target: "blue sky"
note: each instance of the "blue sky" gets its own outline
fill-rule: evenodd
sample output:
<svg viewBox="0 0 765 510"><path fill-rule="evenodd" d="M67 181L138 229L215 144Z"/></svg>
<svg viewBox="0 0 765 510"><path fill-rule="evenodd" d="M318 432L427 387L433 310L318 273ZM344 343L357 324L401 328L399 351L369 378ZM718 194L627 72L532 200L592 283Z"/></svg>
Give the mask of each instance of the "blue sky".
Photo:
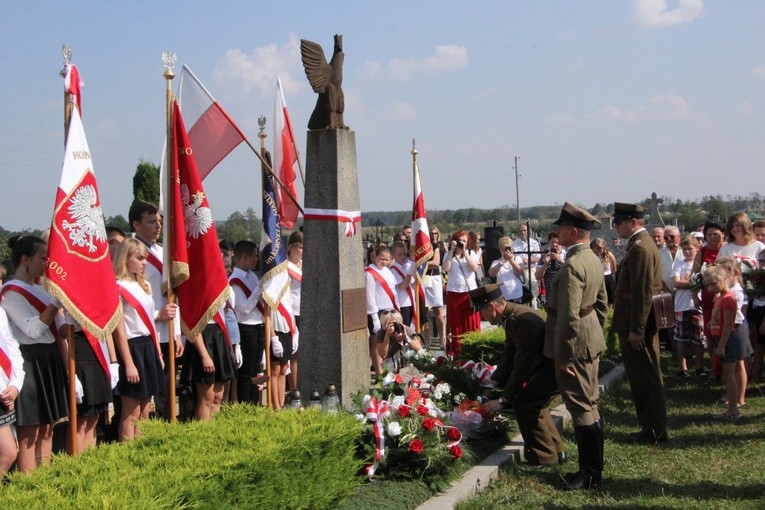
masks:
<svg viewBox="0 0 765 510"><path fill-rule="evenodd" d="M44 228L49 224L63 157L63 110L61 44L69 43L83 80L83 118L106 215L126 214L132 195L132 175L140 157L158 163L164 137L165 97L161 52L171 50L194 71L252 140L257 142L257 117L273 115L275 77L280 75L298 139L304 153L306 123L316 101L303 72L298 50L301 37L320 43L330 55L333 33L344 34L346 123L355 131L362 210L404 210L411 207L411 140L416 137L427 209L516 207L513 156L519 156L521 206L574 202L587 206L615 201L638 201L652 194L692 200L707 195L760 193L765 156L765 5L761 1L711 2L707 0L406 2L383 2L76 2L3 2L0 8L0 44L5 63L0 130L2 190L0 225L6 228ZM216 220L251 207L260 210L258 164L245 146L239 147L204 182Z"/></svg>

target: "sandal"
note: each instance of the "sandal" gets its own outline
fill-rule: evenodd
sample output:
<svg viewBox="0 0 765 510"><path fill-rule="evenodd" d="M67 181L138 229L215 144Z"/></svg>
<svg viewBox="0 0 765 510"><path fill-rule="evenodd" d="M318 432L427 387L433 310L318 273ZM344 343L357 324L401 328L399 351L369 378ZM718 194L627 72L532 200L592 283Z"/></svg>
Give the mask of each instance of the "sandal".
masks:
<svg viewBox="0 0 765 510"><path fill-rule="evenodd" d="M728 404L728 399L726 395L724 395L717 400L717 404L727 406Z"/></svg>

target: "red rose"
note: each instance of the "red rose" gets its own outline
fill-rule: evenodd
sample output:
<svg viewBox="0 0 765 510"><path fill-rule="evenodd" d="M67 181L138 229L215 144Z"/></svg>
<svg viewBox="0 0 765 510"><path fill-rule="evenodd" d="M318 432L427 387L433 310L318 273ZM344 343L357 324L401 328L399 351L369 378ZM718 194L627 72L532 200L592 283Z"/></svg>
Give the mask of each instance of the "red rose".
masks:
<svg viewBox="0 0 765 510"><path fill-rule="evenodd" d="M436 359L436 366L440 367L444 363L445 359L444 357L440 356Z"/></svg>
<svg viewBox="0 0 765 510"><path fill-rule="evenodd" d="M421 385L421 380L417 377L412 377L411 381L411 385L415 385L417 386Z"/></svg>
<svg viewBox="0 0 765 510"><path fill-rule="evenodd" d="M421 404L417 406L417 413L423 416L429 415L428 414L428 408L425 406Z"/></svg>
<svg viewBox="0 0 765 510"><path fill-rule="evenodd" d="M410 407L405 405L401 405L400 407L399 405L398 412L399 416L404 417L408 417L410 414L411 409Z"/></svg>
<svg viewBox="0 0 765 510"><path fill-rule="evenodd" d="M459 445L455 445L451 447L449 451L453 455L455 459L459 459L462 455L462 451Z"/></svg>
<svg viewBox="0 0 765 510"><path fill-rule="evenodd" d="M402 378L401 374L396 374L395 381L396 384L401 384L403 381L403 376Z"/></svg>
<svg viewBox="0 0 765 510"><path fill-rule="evenodd" d="M456 440L460 439L461 435L459 429L455 428L449 428L447 432L447 438L451 440Z"/></svg>
<svg viewBox="0 0 765 510"><path fill-rule="evenodd" d="M428 432L432 431L435 426L435 421L431 418L425 418L422 425L423 425L424 430Z"/></svg>
<svg viewBox="0 0 765 510"><path fill-rule="evenodd" d="M414 439L410 442L409 447L410 451L417 454L421 453L424 449L422 441L418 439Z"/></svg>

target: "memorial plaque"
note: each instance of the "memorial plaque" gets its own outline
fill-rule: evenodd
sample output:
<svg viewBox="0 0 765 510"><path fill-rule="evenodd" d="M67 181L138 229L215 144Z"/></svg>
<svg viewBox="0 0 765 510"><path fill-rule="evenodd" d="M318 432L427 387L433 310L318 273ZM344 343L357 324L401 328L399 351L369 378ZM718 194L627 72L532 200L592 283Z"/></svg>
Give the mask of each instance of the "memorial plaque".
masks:
<svg viewBox="0 0 765 510"><path fill-rule="evenodd" d="M366 298L366 292L365 288L352 289L342 290L342 313L343 331L344 333L361 329L365 329L367 325Z"/></svg>

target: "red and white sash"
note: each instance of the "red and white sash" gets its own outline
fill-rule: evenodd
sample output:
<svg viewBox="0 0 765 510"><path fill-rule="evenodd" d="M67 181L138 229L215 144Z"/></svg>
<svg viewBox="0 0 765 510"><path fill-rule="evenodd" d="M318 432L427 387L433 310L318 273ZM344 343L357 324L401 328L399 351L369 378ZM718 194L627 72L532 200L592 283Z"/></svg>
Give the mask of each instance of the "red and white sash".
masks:
<svg viewBox="0 0 765 510"><path fill-rule="evenodd" d="M287 309L281 301L276 309L282 317L286 320L291 334L294 334L296 330L295 327L294 320L291 313ZM249 299L252 294L252 292L240 278L233 278L229 280L229 284L239 287L244 293L245 297ZM265 308L260 300L256 306L261 313L265 316L266 312Z"/></svg>
<svg viewBox="0 0 765 510"><path fill-rule="evenodd" d="M395 310L401 312L397 302L395 294L390 287L388 283L377 270L367 267L364 271L370 273L377 283L378 283L389 298Z"/></svg>
<svg viewBox="0 0 765 510"><path fill-rule="evenodd" d="M226 325L225 316L225 311L227 308L231 308L229 303L227 301L224 307L217 312L214 316L214 321L221 329L229 349L230 350L232 349L232 345L230 340L230 336Z"/></svg>
<svg viewBox="0 0 765 510"><path fill-rule="evenodd" d="M7 377L10 381L13 371L12 363L10 358L0 344L0 366Z"/></svg>
<svg viewBox="0 0 765 510"><path fill-rule="evenodd" d="M304 210L304 220L319 220L328 221L345 222L345 233L346 237L352 237L357 231L356 223L360 223L361 219L361 215L360 211L350 211L335 209L306 208Z"/></svg>
<svg viewBox="0 0 765 510"><path fill-rule="evenodd" d="M147 260L151 265L155 267L160 274L160 276L163 272L163 262L150 250L148 250Z"/></svg>
<svg viewBox="0 0 765 510"><path fill-rule="evenodd" d="M11 282L4 285L0 293L0 299L9 291L16 292L26 299L29 304L41 314L44 312L47 307L41 296L35 295L35 290L33 286L31 290ZM99 363L107 375L110 373L103 351L97 338L83 328L83 332ZM62 341L56 328L54 320L49 326L50 331L56 341ZM73 346L68 347L73 349Z"/></svg>
<svg viewBox="0 0 765 510"><path fill-rule="evenodd" d="M302 282L302 271L297 266L290 262L288 264L288 273L290 278L298 282Z"/></svg>
<svg viewBox="0 0 765 510"><path fill-rule="evenodd" d="M158 355L161 359L162 356L155 324L153 319L149 315L147 311L143 305L128 289L121 285L118 285L119 293L122 298L132 307L136 310L138 316L150 332L150 335L154 343Z"/></svg>
<svg viewBox="0 0 765 510"><path fill-rule="evenodd" d="M408 297L410 301L413 312L412 320L414 324L419 324L419 312L417 309L416 303L414 295L412 291L411 285L407 285L405 290ZM406 277L401 269L399 269L395 264L390 266L390 269L395 271L403 280Z"/></svg>

